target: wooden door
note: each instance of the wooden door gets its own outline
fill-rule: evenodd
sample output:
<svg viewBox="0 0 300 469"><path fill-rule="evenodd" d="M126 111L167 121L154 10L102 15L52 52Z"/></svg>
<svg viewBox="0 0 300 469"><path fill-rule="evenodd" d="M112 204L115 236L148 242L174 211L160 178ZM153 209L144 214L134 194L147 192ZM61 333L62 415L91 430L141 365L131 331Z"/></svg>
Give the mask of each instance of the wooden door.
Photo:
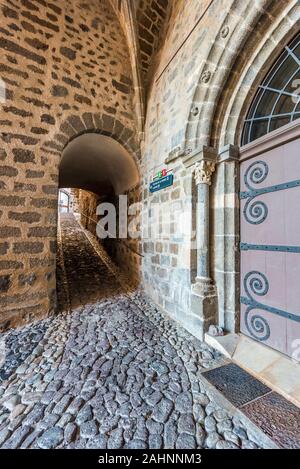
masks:
<svg viewBox="0 0 300 469"><path fill-rule="evenodd" d="M282 130L279 136L280 144L276 146L276 134L273 142L271 134L259 141L255 150L255 142L250 145L248 150L242 151L240 171L241 181L240 208L241 224L241 332L291 357L300 345L300 133L290 141L286 142L290 133L288 127L286 133Z"/></svg>

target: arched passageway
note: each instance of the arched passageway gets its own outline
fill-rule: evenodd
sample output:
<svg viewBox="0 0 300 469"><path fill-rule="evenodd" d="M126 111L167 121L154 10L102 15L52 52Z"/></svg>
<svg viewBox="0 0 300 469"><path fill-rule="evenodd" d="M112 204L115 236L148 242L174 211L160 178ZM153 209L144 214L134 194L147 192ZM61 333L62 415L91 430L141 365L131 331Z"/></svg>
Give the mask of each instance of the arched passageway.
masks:
<svg viewBox="0 0 300 469"><path fill-rule="evenodd" d="M90 191L100 196L108 196L123 194L133 189L139 183L139 176L137 168L133 158L123 146L111 137L95 133L86 133L73 139L65 148L63 152L59 168L59 187L66 187L77 188Z"/></svg>
<svg viewBox="0 0 300 469"><path fill-rule="evenodd" d="M137 249L133 250L128 237L119 238L119 196L122 196L123 210L126 209L126 220L128 203L133 199L138 197L139 189L139 175L136 163L133 158L123 146L111 137L102 135L98 133L86 133L71 140L62 153L59 169L59 187L69 187L76 206L76 219L73 212L67 214L61 213L59 217L58 238L59 249L57 259L57 288L59 309L91 303L105 296L109 297L120 291L120 285L110 271L111 266L105 260L109 254L120 268L120 276L125 273L129 283L137 284L139 277L139 258ZM108 223L103 223L104 232L96 228L101 215L105 216L110 219ZM69 292L61 288L64 283L62 275L65 275ZM100 257L95 253L95 249L101 253Z"/></svg>
<svg viewBox="0 0 300 469"><path fill-rule="evenodd" d="M0 263L0 300L1 308L0 329L4 330L31 322L54 312L56 301L57 206L59 169L62 153L68 142L84 132L96 132L113 137L132 154L138 153L136 115L133 103L139 101L128 43L117 12L111 0L91 0L85 3L79 0L44 2L30 2L18 0L12 3L5 0L0 7L1 25L0 50L0 104L1 108L0 133L1 144L0 157L1 220Z"/></svg>

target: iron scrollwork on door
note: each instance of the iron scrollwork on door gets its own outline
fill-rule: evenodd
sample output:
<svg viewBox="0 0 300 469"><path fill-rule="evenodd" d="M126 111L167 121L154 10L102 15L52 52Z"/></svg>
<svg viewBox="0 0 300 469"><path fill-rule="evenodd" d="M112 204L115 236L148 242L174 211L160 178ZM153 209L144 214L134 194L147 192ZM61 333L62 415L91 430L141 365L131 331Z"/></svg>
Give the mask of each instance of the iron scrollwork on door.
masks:
<svg viewBox="0 0 300 469"><path fill-rule="evenodd" d="M296 322L300 322L300 315L269 306L255 300L253 296L265 296L269 290L269 283L267 277L259 271L251 271L245 275L243 283L244 289L247 296L241 298L241 303L247 306L245 314L245 325L250 335L260 341L265 341L270 337L271 331L267 320L258 313L251 315L249 314L254 310L261 310Z"/></svg>
<svg viewBox="0 0 300 469"><path fill-rule="evenodd" d="M269 171L268 165L263 161L256 161L250 165L245 173L244 178L245 184L248 190L240 193L240 199L243 200L247 199L243 212L245 218L248 223L257 225L264 222L268 215L268 209L265 203L260 200L254 200L259 196L264 194L276 192L300 187L300 180L295 180L267 187L256 189L252 184L259 184L267 178Z"/></svg>
<svg viewBox="0 0 300 469"><path fill-rule="evenodd" d="M260 200L254 200L260 193L260 191L256 191L252 184L258 184L264 181L267 177L269 170L268 165L263 161L256 161L249 166L244 176L244 180L245 184L250 191L241 193L241 199L246 198L248 199L245 205L243 212L245 218L248 223L257 225L263 223L267 217L268 213L268 209L265 203Z"/></svg>
<svg viewBox="0 0 300 469"><path fill-rule="evenodd" d="M247 329L251 336L258 340L263 341L267 340L270 336L270 328L268 323L266 319L257 313L250 317L250 314L253 309L257 309L258 303L254 299L252 294L262 296L267 294L269 290L269 283L265 275L257 271L251 271L245 276L244 281L244 288L248 298L247 298L245 302L245 298L242 298L242 303L246 303L248 307L245 313L245 324Z"/></svg>

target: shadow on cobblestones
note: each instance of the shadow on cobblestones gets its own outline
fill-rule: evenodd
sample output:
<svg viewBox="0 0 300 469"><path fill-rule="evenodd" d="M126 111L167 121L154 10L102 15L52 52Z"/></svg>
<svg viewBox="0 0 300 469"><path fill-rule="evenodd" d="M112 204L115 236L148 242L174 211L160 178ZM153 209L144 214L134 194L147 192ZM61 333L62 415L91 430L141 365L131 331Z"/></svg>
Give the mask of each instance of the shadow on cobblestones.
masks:
<svg viewBox="0 0 300 469"><path fill-rule="evenodd" d="M43 338L49 322L44 321L38 324L23 328L21 331L12 331L5 335L4 344L4 350L3 350L5 357L4 363L0 366L0 381L6 380L25 359L32 354L33 351Z"/></svg>
<svg viewBox="0 0 300 469"><path fill-rule="evenodd" d="M24 345L31 341L28 356L22 356L22 365L18 360L10 369L14 371L0 384L0 448L158 448L178 449L199 448L255 448L256 444L239 419L218 406L213 400L201 375L202 371L222 363L220 356L207 345L192 336L175 323L160 313L141 291L124 293L111 269L97 255L84 233L72 216L62 219L62 232L66 274L72 313L65 312L14 333ZM14 348L12 336L7 335L7 346ZM65 293L61 293L61 302L66 301Z"/></svg>

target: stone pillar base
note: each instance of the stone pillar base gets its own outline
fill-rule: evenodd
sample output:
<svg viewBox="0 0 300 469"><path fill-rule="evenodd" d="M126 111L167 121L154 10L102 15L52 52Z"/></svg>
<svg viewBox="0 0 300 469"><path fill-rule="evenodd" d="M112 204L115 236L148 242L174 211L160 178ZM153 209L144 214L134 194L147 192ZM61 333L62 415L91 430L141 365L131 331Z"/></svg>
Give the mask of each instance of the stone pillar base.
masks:
<svg viewBox="0 0 300 469"><path fill-rule="evenodd" d="M195 295L202 297L211 296L215 296L216 294L216 289L214 284L210 278L204 277L196 277L195 282L192 286L192 293Z"/></svg>
<svg viewBox="0 0 300 469"><path fill-rule="evenodd" d="M196 277L196 282L192 285L191 306L192 314L198 317L202 323L202 327L201 336L204 340L204 335L208 330L209 326L216 323L217 313L217 302L218 298L215 286L210 278Z"/></svg>

